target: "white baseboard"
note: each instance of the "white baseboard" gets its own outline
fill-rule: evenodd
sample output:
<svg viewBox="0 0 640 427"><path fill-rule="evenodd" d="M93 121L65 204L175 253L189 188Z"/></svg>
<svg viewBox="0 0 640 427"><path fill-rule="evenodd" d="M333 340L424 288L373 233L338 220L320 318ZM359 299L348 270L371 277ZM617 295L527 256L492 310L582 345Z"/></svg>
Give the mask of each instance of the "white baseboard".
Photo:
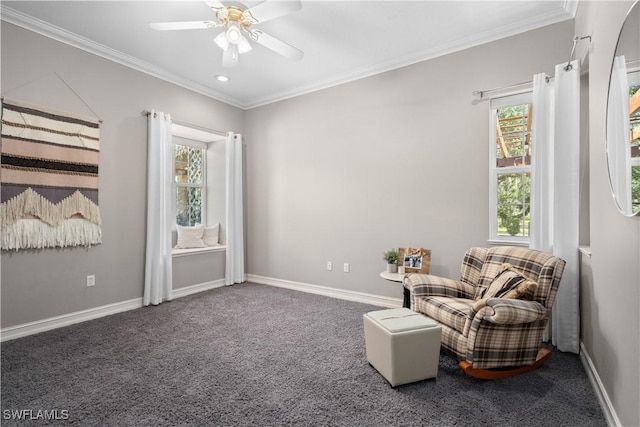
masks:
<svg viewBox="0 0 640 427"><path fill-rule="evenodd" d="M604 415L608 426L614 427L622 425L611 402L604 386L591 359L582 342L580 344L580 358L602 409Z"/></svg>
<svg viewBox="0 0 640 427"><path fill-rule="evenodd" d="M142 297L110 304L22 324L0 329L0 342L7 341L50 330L114 314L143 307ZM399 299L386 297L370 294L284 280L270 278L254 275L247 275L246 280L253 282L278 287L286 288L331 297L385 307L400 307L403 302ZM172 290L174 299L224 286L224 278L212 281Z"/></svg>
<svg viewBox="0 0 640 427"><path fill-rule="evenodd" d="M0 341L2 342L46 331L102 317L142 307L142 298L137 298L129 300L106 305L62 315L0 329Z"/></svg>
<svg viewBox="0 0 640 427"><path fill-rule="evenodd" d="M402 300L398 298L394 298L334 288L292 281L272 278L257 275L247 274L247 280L255 283L284 288L315 294L346 300L369 304L377 306L392 308L397 308L402 306Z"/></svg>
<svg viewBox="0 0 640 427"><path fill-rule="evenodd" d="M219 279L212 281L203 283L189 286L173 290L173 298L178 298L197 293L221 287L223 287L225 283L225 279Z"/></svg>
<svg viewBox="0 0 640 427"><path fill-rule="evenodd" d="M35 321L0 329L0 342L7 341L50 330L114 314L143 307L143 298L136 298L129 300L111 304ZM220 279L213 281L172 290L174 299L200 292L224 286L224 279Z"/></svg>

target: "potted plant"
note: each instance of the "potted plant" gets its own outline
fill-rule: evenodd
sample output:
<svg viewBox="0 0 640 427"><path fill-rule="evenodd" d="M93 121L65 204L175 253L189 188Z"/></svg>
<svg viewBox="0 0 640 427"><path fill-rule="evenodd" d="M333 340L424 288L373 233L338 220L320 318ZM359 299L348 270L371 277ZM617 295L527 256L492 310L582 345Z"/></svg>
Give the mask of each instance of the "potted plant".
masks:
<svg viewBox="0 0 640 427"><path fill-rule="evenodd" d="M398 252L394 249L384 252L383 257L383 258L387 263L387 272L390 273L397 273L397 268L398 268L397 264L398 260Z"/></svg>

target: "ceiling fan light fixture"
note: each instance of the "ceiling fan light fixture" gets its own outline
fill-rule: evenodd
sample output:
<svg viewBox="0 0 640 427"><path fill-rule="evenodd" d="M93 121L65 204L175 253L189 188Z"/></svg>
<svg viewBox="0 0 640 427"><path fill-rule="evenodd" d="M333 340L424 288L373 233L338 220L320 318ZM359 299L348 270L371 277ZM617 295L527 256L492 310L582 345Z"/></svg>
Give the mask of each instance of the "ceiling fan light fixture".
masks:
<svg viewBox="0 0 640 427"><path fill-rule="evenodd" d="M226 37L229 43L233 44L237 44L241 42L244 37L242 35L240 26L234 22L230 22L227 27L226 32Z"/></svg>
<svg viewBox="0 0 640 427"><path fill-rule="evenodd" d="M149 24L153 30L182 30L223 28L221 32L215 36L213 40L223 51L223 67L231 67L237 64L239 55L252 50L252 43L255 42L283 56L293 60L299 60L305 55L302 51L272 36L254 28L252 26L300 9L301 5L300 0L278 1L272 1L266 0L249 8L242 5L236 6L230 5L226 6L219 0L203 0L215 12L215 21L197 21L153 23Z"/></svg>
<svg viewBox="0 0 640 427"><path fill-rule="evenodd" d="M248 40L243 36L242 37L240 41L237 45L239 54L242 54L248 52L253 49L252 48L252 47Z"/></svg>
<svg viewBox="0 0 640 427"><path fill-rule="evenodd" d="M230 44L225 32L223 32L214 38L214 42L223 50L225 51L228 49L229 45Z"/></svg>

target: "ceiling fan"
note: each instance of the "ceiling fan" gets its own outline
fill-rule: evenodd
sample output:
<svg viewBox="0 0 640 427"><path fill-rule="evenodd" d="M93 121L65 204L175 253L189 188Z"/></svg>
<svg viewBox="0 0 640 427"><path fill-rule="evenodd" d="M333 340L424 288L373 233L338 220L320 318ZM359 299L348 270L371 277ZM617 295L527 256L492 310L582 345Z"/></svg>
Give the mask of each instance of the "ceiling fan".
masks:
<svg viewBox="0 0 640 427"><path fill-rule="evenodd" d="M152 29L159 30L173 30L212 29L222 27L223 31L214 38L215 43L223 50L223 67L232 67L237 65L239 55L252 49L251 43L247 39L244 34L248 35L250 39L287 58L294 60L299 60L305 55L302 51L254 27L256 25L298 10L302 8L300 0L276 1L266 1L250 8L243 8L243 6L226 6L217 0L203 0L215 12L215 20L153 23L149 24Z"/></svg>

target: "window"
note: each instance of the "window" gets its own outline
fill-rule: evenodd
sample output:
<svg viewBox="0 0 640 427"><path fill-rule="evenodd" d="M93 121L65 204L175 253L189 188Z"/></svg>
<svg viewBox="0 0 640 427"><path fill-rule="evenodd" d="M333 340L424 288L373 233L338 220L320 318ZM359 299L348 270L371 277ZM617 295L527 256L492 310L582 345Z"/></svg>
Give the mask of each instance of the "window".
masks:
<svg viewBox="0 0 640 427"><path fill-rule="evenodd" d="M225 207L225 137L203 129L189 127L172 123L172 141L174 145L174 168L173 193L175 197L175 216L177 224L183 226L194 226L195 224L212 225L223 222Z"/></svg>
<svg viewBox="0 0 640 427"><path fill-rule="evenodd" d="M529 237L531 179L531 163L532 145L531 122L532 113L531 92L491 100L490 145L491 149L490 160L490 239L497 241L521 242L526 243Z"/></svg>
<svg viewBox="0 0 640 427"><path fill-rule="evenodd" d="M206 218L204 212L206 204L206 179L205 175L206 167L206 162L205 149L200 146L194 141L183 140L182 138L174 138L175 148L174 163L175 191L176 201L175 205L176 219L177 224L183 226L193 226L196 224L203 224L203 218Z"/></svg>
<svg viewBox="0 0 640 427"><path fill-rule="evenodd" d="M640 211L640 109L638 106L640 102L640 71L633 71L628 74L630 105L630 131L631 153L631 194L632 212L636 212Z"/></svg>

